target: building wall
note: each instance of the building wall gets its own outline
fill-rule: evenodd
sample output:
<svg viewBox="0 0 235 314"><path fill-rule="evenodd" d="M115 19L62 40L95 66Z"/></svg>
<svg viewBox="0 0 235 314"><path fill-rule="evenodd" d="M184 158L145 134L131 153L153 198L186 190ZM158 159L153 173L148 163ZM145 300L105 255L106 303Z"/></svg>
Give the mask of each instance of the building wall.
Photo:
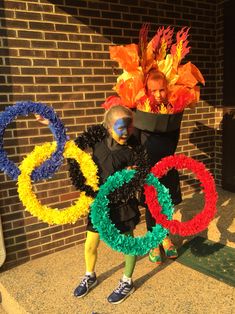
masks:
<svg viewBox="0 0 235 314"><path fill-rule="evenodd" d="M45 103L53 107L66 126L68 135L73 139L89 126L102 122L103 110L100 105L106 97L112 94L112 88L117 78L117 64L109 59L109 44L125 44L138 41L138 33L142 23L149 22L151 26L151 36L160 25L171 25L175 27L175 31L184 26L190 27L190 40L191 52L188 58L199 67L206 80L206 86L201 88L201 101L195 109L186 109L182 123L181 136L178 148L178 152L203 161L214 174L219 184L221 165L220 150L221 144L220 135L217 130L221 119L221 110L214 106L219 104L217 95L219 68L216 25L221 22L221 1L200 0L196 1L184 0L163 0L157 1L133 0L97 1L55 0L46 0L14 1L0 1L1 24L0 73L0 111L17 101L28 100ZM7 256L3 270L34 258L73 246L84 241L85 235L85 218L80 219L75 225L49 226L25 211L18 198L16 181L12 181L4 174L0 172L0 206ZM31 152L34 146L53 139L50 130L35 121L34 116L20 117L8 126L4 134L4 147L12 160L19 163L27 153ZM58 173L51 179L34 184L34 191L42 203L59 208L68 207L79 194L71 185L65 162ZM198 183L191 174L184 170L182 174L182 188L184 196L198 189ZM217 9L220 13L217 17Z"/></svg>

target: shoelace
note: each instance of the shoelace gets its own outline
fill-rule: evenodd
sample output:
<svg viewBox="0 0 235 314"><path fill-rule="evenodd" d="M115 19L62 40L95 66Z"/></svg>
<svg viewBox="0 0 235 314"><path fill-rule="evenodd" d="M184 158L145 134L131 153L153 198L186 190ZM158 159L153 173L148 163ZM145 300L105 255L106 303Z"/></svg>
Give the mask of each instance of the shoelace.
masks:
<svg viewBox="0 0 235 314"><path fill-rule="evenodd" d="M113 291L116 293L121 293L126 284L129 284L126 282L120 282L119 286Z"/></svg>
<svg viewBox="0 0 235 314"><path fill-rule="evenodd" d="M80 286L87 286L88 285L88 281L90 277L89 276L85 276L84 278L83 276L82 282L81 280Z"/></svg>

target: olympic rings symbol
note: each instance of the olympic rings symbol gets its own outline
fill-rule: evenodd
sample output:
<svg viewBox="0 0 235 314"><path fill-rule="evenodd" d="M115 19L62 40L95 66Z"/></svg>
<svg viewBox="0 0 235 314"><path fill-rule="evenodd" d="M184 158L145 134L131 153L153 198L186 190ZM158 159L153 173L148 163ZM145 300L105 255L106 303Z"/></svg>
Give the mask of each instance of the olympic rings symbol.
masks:
<svg viewBox="0 0 235 314"><path fill-rule="evenodd" d="M18 179L18 188L19 196L26 209L43 221L52 224L74 223L91 208L91 218L94 226L100 234L102 240L114 249L130 255L144 255L152 248L161 243L169 231L182 236L188 236L204 230L215 215L217 196L214 179L203 163L182 155L177 155L166 157L156 164L146 178L145 190L146 202L157 223L152 232L148 232L142 237L125 236L113 225L109 217L108 194L126 183L130 184L137 170L124 170L114 173L100 188L94 200L83 192L73 207L61 211L42 206L32 191L30 179L37 180L51 176L58 168L62 162L62 158L73 158L79 163L86 182L94 191L98 190L98 183L97 168L90 156L80 149L71 141L67 142L67 138L64 126L51 107L39 103L27 102L21 102L6 108L5 112L0 114L0 169L5 172L13 179ZM52 130L58 145L47 143L34 149L23 161L19 168L9 160L6 153L3 149L3 137L6 126L19 115L27 115L31 113L38 113L50 121ZM173 167L180 170L186 168L194 172L205 192L205 205L202 211L188 222L180 222L172 219L173 213L173 207L169 191L157 180Z"/></svg>

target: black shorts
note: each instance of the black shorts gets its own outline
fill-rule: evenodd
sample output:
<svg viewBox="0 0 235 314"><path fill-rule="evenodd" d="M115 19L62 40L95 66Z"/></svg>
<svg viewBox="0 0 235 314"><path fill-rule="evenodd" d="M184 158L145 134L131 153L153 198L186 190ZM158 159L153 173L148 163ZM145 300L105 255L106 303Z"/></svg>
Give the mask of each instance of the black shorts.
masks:
<svg viewBox="0 0 235 314"><path fill-rule="evenodd" d="M138 204L137 200L132 200L127 203L129 204L114 205L110 206L110 218L112 222L121 233L124 233L133 231L140 220L140 213L138 208ZM97 232L97 231L93 226L91 220L90 215L88 215L87 231Z"/></svg>

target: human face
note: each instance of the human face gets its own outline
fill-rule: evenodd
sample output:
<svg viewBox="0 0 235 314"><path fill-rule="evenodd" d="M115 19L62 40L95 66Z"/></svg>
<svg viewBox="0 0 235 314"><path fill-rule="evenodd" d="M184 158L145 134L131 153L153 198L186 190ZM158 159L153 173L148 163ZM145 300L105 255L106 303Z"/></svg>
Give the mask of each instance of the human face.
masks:
<svg viewBox="0 0 235 314"><path fill-rule="evenodd" d="M112 137L115 141L121 145L127 144L126 143L131 133L132 127L132 119L129 117L120 117L116 119L115 119L113 124L111 127L110 132Z"/></svg>
<svg viewBox="0 0 235 314"><path fill-rule="evenodd" d="M167 101L167 88L165 80L161 78L157 79L149 79L147 83L147 87L148 91L149 94L154 96L155 99L159 104L164 103Z"/></svg>

